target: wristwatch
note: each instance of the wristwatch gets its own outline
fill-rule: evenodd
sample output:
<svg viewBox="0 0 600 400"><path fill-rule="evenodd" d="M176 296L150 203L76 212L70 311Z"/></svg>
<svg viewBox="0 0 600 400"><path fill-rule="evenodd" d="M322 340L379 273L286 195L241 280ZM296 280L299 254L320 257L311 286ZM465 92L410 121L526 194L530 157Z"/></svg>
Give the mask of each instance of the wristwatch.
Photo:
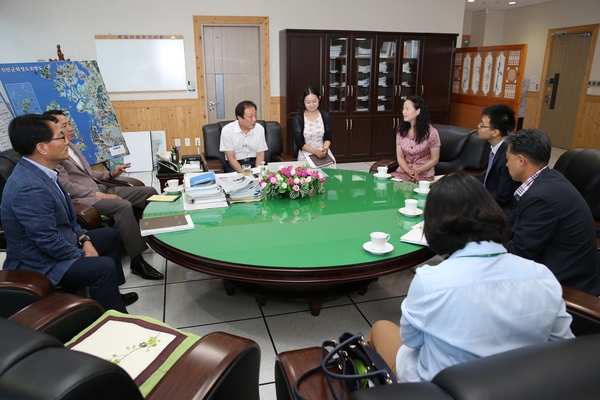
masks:
<svg viewBox="0 0 600 400"><path fill-rule="evenodd" d="M78 242L79 246L83 247L83 245L84 243L90 241L91 243L91 238L87 235L83 235L83 236Z"/></svg>

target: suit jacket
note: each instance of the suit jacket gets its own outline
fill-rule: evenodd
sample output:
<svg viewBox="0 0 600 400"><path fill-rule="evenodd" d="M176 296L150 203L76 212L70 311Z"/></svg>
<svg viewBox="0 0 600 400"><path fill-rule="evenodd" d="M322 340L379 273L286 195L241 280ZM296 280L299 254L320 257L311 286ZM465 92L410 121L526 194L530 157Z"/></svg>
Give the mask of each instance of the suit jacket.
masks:
<svg viewBox="0 0 600 400"><path fill-rule="evenodd" d="M96 193L98 189L97 181L103 181L109 179L109 172L105 171L101 172L92 170L78 146L69 142L69 146L77 154L85 168L81 168L77 162L71 157L61 162L56 168L59 172L59 180L66 189L73 201L92 206L102 198L96 197Z"/></svg>
<svg viewBox="0 0 600 400"><path fill-rule="evenodd" d="M1 207L1 218L7 244L7 253L3 268L32 270L46 275L55 286L76 260L84 256L85 252L77 246L79 237L87 232L77 224L74 207L64 187L59 187L40 169L25 159L21 159L8 179L4 189Z"/></svg>
<svg viewBox="0 0 600 400"><path fill-rule="evenodd" d="M501 208L505 209L505 211L516 208L517 206L517 202L513 194L522 183L513 180L506 166L507 160L506 155L507 145L504 141L498 149L492 162L492 165L485 182L485 186Z"/></svg>
<svg viewBox="0 0 600 400"><path fill-rule="evenodd" d="M593 218L589 207L578 191L560 172L547 168L541 172L532 185L521 198L515 213L512 238L507 245L507 251L545 265L553 272L561 284L595 295L600 295L600 258L597 248L596 236Z"/></svg>

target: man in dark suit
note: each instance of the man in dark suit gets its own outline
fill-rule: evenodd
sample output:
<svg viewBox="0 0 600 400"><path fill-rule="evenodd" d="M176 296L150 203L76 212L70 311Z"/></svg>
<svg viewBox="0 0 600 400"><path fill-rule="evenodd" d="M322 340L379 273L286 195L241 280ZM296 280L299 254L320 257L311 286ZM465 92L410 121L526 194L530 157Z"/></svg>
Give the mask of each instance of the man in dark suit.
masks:
<svg viewBox="0 0 600 400"><path fill-rule="evenodd" d="M69 157L58 165L59 179L68 192L73 201L84 204L94 208L103 215L113 218L115 222L114 227L119 233L124 244L125 250L131 259L130 267L132 273L140 276L145 279L159 280L164 278L163 274L155 269L143 259L142 254L148 247L145 240L141 235L138 221L135 215L135 210L143 211L147 203L146 199L151 196L157 194L155 188L147 186L139 187L118 186L109 184L106 180L120 176L130 164L116 166L112 171L93 171L77 145L69 143L68 147ZM75 139L75 133L71 123L62 110L48 110L43 114L54 116L57 120L62 132L70 142Z"/></svg>
<svg viewBox="0 0 600 400"><path fill-rule="evenodd" d="M125 283L120 254L121 242L117 231L112 228L102 228L87 232L77 224L74 207L65 189L58 181L55 166L68 157L67 146L68 142L52 116L28 114L17 117L10 122L8 130L12 146L22 157L5 185L1 207L1 217L7 244L6 259L3 268L30 270L44 274L53 284L68 287L89 286L91 297L99 302L106 309L113 309L126 313L126 306L138 299L137 293L119 294L118 285Z"/></svg>
<svg viewBox="0 0 600 400"><path fill-rule="evenodd" d="M487 171L484 177L483 184L506 214L512 223L512 210L517 207L517 202L513 194L520 184L519 182L513 180L509 173L506 163L506 144L504 138L515 128L515 111L509 106L505 104L495 104L487 107L482 111L482 118L478 126L478 134L480 138L488 141L491 145L490 158Z"/></svg>
<svg viewBox="0 0 600 400"><path fill-rule="evenodd" d="M559 172L548 168L551 151L551 145L548 136L542 131L534 129L525 129L509 135L505 139L508 145L507 154L507 166L513 179L522 183L514 194L518 199L512 237L506 246L509 252L545 265L553 272L561 284L595 295L600 295L600 258L597 248L595 228L590 208L575 187Z"/></svg>

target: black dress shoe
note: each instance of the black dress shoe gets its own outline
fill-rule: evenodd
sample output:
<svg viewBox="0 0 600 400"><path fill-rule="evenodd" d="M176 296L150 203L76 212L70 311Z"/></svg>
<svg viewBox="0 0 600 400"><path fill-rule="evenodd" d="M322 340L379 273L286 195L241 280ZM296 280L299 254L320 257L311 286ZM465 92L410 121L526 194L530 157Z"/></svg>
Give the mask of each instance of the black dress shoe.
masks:
<svg viewBox="0 0 600 400"><path fill-rule="evenodd" d="M164 275L155 269L144 260L137 263L132 262L130 268L132 273L141 277L144 279L153 280L159 280L164 279Z"/></svg>
<svg viewBox="0 0 600 400"><path fill-rule="evenodd" d="M135 292L129 292L131 293L121 294L121 296L123 301L126 307L134 303L138 300L138 294Z"/></svg>

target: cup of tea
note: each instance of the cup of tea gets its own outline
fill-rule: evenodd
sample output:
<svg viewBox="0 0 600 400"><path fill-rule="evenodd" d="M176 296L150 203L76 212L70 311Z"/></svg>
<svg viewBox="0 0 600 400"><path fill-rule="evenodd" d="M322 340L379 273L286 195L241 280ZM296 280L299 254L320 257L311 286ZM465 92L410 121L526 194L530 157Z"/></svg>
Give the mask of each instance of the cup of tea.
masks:
<svg viewBox="0 0 600 400"><path fill-rule="evenodd" d="M406 199L405 202L405 209L407 213L412 214L416 214L417 210L418 202L418 200L414 199Z"/></svg>
<svg viewBox="0 0 600 400"><path fill-rule="evenodd" d="M175 190L179 188L179 180L177 179L170 179L172 180L168 180L166 183L167 188L171 190Z"/></svg>
<svg viewBox="0 0 600 400"><path fill-rule="evenodd" d="M388 168L385 166L381 166L383 167L378 167L377 170L378 172L376 173L380 176L384 176L387 175L388 171Z"/></svg>
<svg viewBox="0 0 600 400"><path fill-rule="evenodd" d="M251 165L249 164L243 164L242 167L242 175L250 177L251 175Z"/></svg>
<svg viewBox="0 0 600 400"><path fill-rule="evenodd" d="M377 251L383 251L385 248L386 243L387 243L390 238L390 235L383 232L374 232L370 234L371 240L371 246L372 250Z"/></svg>
<svg viewBox="0 0 600 400"><path fill-rule="evenodd" d="M419 190L424 193L429 191L430 189L430 181L422 180L420 180L419 183Z"/></svg>

